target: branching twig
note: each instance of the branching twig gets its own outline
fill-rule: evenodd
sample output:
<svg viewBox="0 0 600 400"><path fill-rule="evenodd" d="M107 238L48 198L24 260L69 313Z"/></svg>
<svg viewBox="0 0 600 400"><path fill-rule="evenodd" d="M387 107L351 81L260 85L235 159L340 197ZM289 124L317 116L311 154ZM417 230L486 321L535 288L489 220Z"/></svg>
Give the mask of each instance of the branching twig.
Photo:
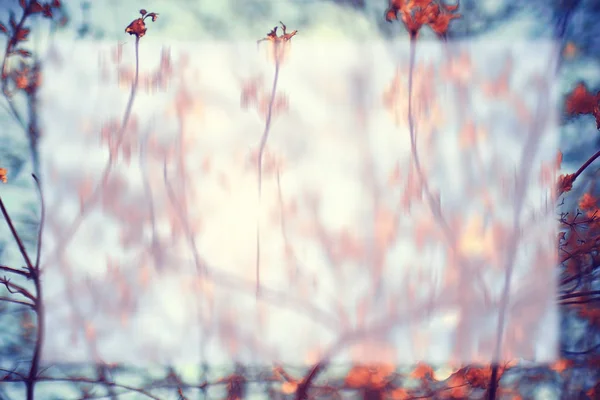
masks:
<svg viewBox="0 0 600 400"><path fill-rule="evenodd" d="M11 294L19 294L35 302L36 300L35 296L28 291L28 290L21 286L13 283L8 279L5 276L4 278L0 278L0 284L3 284Z"/></svg>
<svg viewBox="0 0 600 400"><path fill-rule="evenodd" d="M0 283L4 284L7 289L10 293L17 293L32 301L31 303L10 299L0 298L2 300L32 308L36 314L37 320L37 330L34 350L29 372L25 380L26 388L26 396L27 400L34 400L34 390L37 379L42 348L45 322L44 307L43 307L40 271L40 262L41 240L42 230L44 225L43 220L45 216L44 201L39 181L35 174L32 174L34 180L40 196L42 221L40 222L38 236L38 244L35 264L32 263L20 237L16 230L0 196L0 208L15 240L26 263L28 271L26 274L12 268L6 267L2 269L33 279L35 292L33 293L21 286L11 282L7 277L0 279Z"/></svg>

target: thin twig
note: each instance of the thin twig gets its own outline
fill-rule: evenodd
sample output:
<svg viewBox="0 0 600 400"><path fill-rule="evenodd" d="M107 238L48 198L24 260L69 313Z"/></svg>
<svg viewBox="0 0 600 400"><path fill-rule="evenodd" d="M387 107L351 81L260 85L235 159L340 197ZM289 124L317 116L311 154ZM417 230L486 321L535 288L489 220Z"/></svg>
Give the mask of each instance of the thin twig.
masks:
<svg viewBox="0 0 600 400"><path fill-rule="evenodd" d="M0 209L11 232L13 237L18 245L20 252L26 264L30 274L34 274L34 267L22 241L19 235L16 230L12 221L2 200L2 198L0 195Z"/></svg>
<svg viewBox="0 0 600 400"><path fill-rule="evenodd" d="M573 182L591 165L594 161L600 157L600 150L599 150L588 159L573 175L572 178Z"/></svg>
<svg viewBox="0 0 600 400"><path fill-rule="evenodd" d="M16 300L8 297L0 296L0 301L2 301L17 304L33 308L35 307L34 304L29 303L24 301Z"/></svg>
<svg viewBox="0 0 600 400"><path fill-rule="evenodd" d="M34 309L37 317L36 338L34 350L29 373L26 382L27 400L34 400L34 391L40 364L44 339L45 321L45 310L43 300L41 280L40 269L40 257L42 245L42 239L45 216L45 204L41 186L36 174L31 174L36 184L40 199L41 211L40 222L38 230L38 240L36 252L36 262L32 272L32 276L35 288L35 292Z"/></svg>
<svg viewBox="0 0 600 400"><path fill-rule="evenodd" d="M36 254L36 259L34 267L37 273L39 273L40 265L40 260L42 244L42 235L44 227L45 215L45 202L40 183L36 175L32 174L33 179L35 180L40 200L41 213L40 218L40 224L38 230L38 238Z"/></svg>
<svg viewBox="0 0 600 400"><path fill-rule="evenodd" d="M566 299L582 297L589 296L596 296L596 295L600 296L600 290L592 290L590 291L565 294L558 297L558 300L566 300Z"/></svg>
<svg viewBox="0 0 600 400"><path fill-rule="evenodd" d="M36 301L36 299L34 295L30 293L27 289L24 288L19 285L13 283L8 279L4 278L0 278L0 283L4 285L11 294L20 294L25 297L34 302Z"/></svg>
<svg viewBox="0 0 600 400"><path fill-rule="evenodd" d="M0 271L3 271L19 275L26 277L28 279L30 278L30 274L26 271L25 270L21 270L14 268L0 265Z"/></svg>

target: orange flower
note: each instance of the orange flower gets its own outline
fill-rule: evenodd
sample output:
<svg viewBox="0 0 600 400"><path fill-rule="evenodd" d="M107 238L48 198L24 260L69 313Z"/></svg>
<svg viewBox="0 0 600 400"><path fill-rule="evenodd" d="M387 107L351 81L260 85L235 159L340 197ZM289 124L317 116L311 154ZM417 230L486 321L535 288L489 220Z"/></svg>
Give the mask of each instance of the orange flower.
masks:
<svg viewBox="0 0 600 400"><path fill-rule="evenodd" d="M458 4L454 5L448 5L442 4L442 6L431 0L391 0L389 6L385 14L385 18L389 23L398 19L398 13L401 13L401 18L412 39L417 37L419 31L423 25L428 24L435 33L441 37L445 37L451 20L459 18L461 14L451 14L458 9Z"/></svg>
<svg viewBox="0 0 600 400"><path fill-rule="evenodd" d="M149 17L151 18L153 22L157 20L159 14L152 12L148 14L145 9L140 10L141 17L133 21L129 24L125 30L125 32L131 35L135 35L138 39L144 36L147 30L145 23L145 19Z"/></svg>
<svg viewBox="0 0 600 400"><path fill-rule="evenodd" d="M491 367L479 367L481 368L473 367L469 367L464 373L465 379L468 381L472 388L476 388L481 389L486 388L489 382L489 377L491 373Z"/></svg>
<svg viewBox="0 0 600 400"><path fill-rule="evenodd" d="M406 12L402 13L402 20L411 37L416 39L418 32L424 24L428 22L427 14L421 9L417 9L414 13Z"/></svg>
<svg viewBox="0 0 600 400"><path fill-rule="evenodd" d="M288 33L286 25L280 21L281 26L283 34L278 36L277 34L278 26L274 27L269 33L267 33L266 37L257 41L257 45L264 41L270 42L270 53L273 57L276 63L280 63L283 59L286 50L288 46L287 45L291 38L296 35L298 31L296 30Z"/></svg>
<svg viewBox="0 0 600 400"><path fill-rule="evenodd" d="M389 364L378 364L374 365L355 365L348 373L345 380L347 385L353 388L360 388L369 387L379 389L384 388L391 379L395 369L393 365Z"/></svg>
<svg viewBox="0 0 600 400"><path fill-rule="evenodd" d="M434 379L434 372L432 367L424 363L418 363L409 376L414 379Z"/></svg>
<svg viewBox="0 0 600 400"><path fill-rule="evenodd" d="M566 111L570 114L591 114L597 106L600 99L600 91L593 95L589 92L584 83L579 83L567 98L566 101Z"/></svg>
<svg viewBox="0 0 600 400"><path fill-rule="evenodd" d="M558 181L558 189L559 195L566 192L569 192L572 188L574 180L574 174L568 174L564 175L560 175Z"/></svg>
<svg viewBox="0 0 600 400"><path fill-rule="evenodd" d="M594 116L596 120L596 126L600 131L600 90L594 95L588 91L584 83L579 83L570 95L566 98L566 112L569 114L590 114Z"/></svg>
<svg viewBox="0 0 600 400"><path fill-rule="evenodd" d="M585 193L580 200L579 204L579 208L583 210L591 210L597 207L597 199L594 197L589 193Z"/></svg>
<svg viewBox="0 0 600 400"><path fill-rule="evenodd" d="M389 4L389 8L386 10L385 17L388 22L391 22L398 19L398 12L406 8L405 0L391 0Z"/></svg>
<svg viewBox="0 0 600 400"><path fill-rule="evenodd" d="M436 17L429 22L429 26L434 32L440 36L444 36L447 33L451 20L455 19L460 18L461 14L439 13Z"/></svg>
<svg viewBox="0 0 600 400"><path fill-rule="evenodd" d="M559 374L563 372L569 368L573 365L573 361L565 359L560 359L550 365L550 369L551 369L559 373Z"/></svg>
<svg viewBox="0 0 600 400"><path fill-rule="evenodd" d="M2 183L7 183L7 170L4 168L0 168L0 181L4 182Z"/></svg>
<svg viewBox="0 0 600 400"><path fill-rule="evenodd" d="M17 73L14 78L15 84L18 89L23 89L27 88L29 84L29 80L27 75L24 73Z"/></svg>

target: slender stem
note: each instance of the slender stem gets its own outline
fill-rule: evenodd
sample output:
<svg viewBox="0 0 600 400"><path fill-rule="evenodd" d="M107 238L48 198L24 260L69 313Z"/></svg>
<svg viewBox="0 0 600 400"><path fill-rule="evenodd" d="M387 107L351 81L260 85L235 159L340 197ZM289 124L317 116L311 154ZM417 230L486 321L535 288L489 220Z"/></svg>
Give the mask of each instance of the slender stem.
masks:
<svg viewBox="0 0 600 400"><path fill-rule="evenodd" d="M136 96L139 79L139 45L140 37L136 35L135 46L135 72L134 81L131 87L130 96L126 108L122 121L121 128L118 133L117 138L117 142L116 147L118 147L123 139L123 135L128 123L133 108L133 104Z"/></svg>
<svg viewBox="0 0 600 400"><path fill-rule="evenodd" d="M106 186L114 165L118 149L124 136L124 133L129 121L137 91L139 80L139 37L136 37L135 46L135 74L134 81L132 85L130 95L122 121L122 123L117 134L117 140L115 144L115 151L110 151L108 160L103 171L100 184L98 184L92 194L84 204L79 214L67 229L65 234L60 238L56 247L46 261L50 263L55 261L61 254L73 236L77 231L87 213L91 211L91 207L99 198L101 194L102 188Z"/></svg>
<svg viewBox="0 0 600 400"><path fill-rule="evenodd" d="M273 107L275 99L280 67L280 63L278 59L275 60L275 70L272 87L267 113L264 130L260 142L257 160L258 190L258 205L260 210L261 206L262 188L262 165L263 157L270 131L273 112ZM260 291L260 211L257 216L256 233L256 295L258 298Z"/></svg>
<svg viewBox="0 0 600 400"><path fill-rule="evenodd" d="M575 181L594 161L600 157L600 150L599 150L586 161L573 175L573 181Z"/></svg>
<svg viewBox="0 0 600 400"><path fill-rule="evenodd" d="M40 136L37 111L38 105L38 98L37 96L38 90L37 86L34 90L27 94L29 118L29 123L27 131L27 135L29 144L29 148L32 158L33 170L36 175L40 175L40 166L38 148L39 136ZM36 61L36 65L35 68L39 68L39 61Z"/></svg>
<svg viewBox="0 0 600 400"><path fill-rule="evenodd" d="M35 174L31 174L36 183L40 200L41 213L40 218L40 224L38 230L38 235L37 240L38 238L36 253L35 269L39 272L40 266L40 258L41 254L43 230L45 218L45 203L39 179Z"/></svg>
<svg viewBox="0 0 600 400"><path fill-rule="evenodd" d="M259 148L258 159L258 166L257 164L258 172L258 184L259 196L261 192L262 180L262 161L268 138L270 131L271 124L273 112L273 107L275 99L278 81L280 66L279 62L276 62L275 67L275 71L269 103L267 111L266 121L264 130L261 139Z"/></svg>
<svg viewBox="0 0 600 400"><path fill-rule="evenodd" d="M596 296L596 295L600 296L600 290L592 290L590 291L580 292L565 294L558 297L558 300L563 300L572 298L576 298L588 296Z"/></svg>
<svg viewBox="0 0 600 400"><path fill-rule="evenodd" d="M18 245L20 252L25 261L30 274L34 274L34 267L22 241L14 226L0 195L0 209L11 232L13 237Z"/></svg>
<svg viewBox="0 0 600 400"><path fill-rule="evenodd" d="M37 377L41 360L44 339L45 321L45 309L43 299L43 294L41 282L40 265L40 257L42 245L42 238L45 216L45 203L40 183L36 175L32 174L36 184L40 198L41 210L40 223L38 231L38 239L36 255L36 261L32 275L35 289L35 295L34 308L37 318L37 328L35 345L29 373L26 382L27 400L34 400L35 385L37 381Z"/></svg>
<svg viewBox="0 0 600 400"><path fill-rule="evenodd" d="M37 324L36 341L35 345L29 373L26 382L27 400L34 400L34 393L35 387L38 377L39 366L40 364L44 339L45 319L45 311L42 299L42 287L39 274L34 279L34 283L36 291L36 301L34 305L34 310L37 316Z"/></svg>

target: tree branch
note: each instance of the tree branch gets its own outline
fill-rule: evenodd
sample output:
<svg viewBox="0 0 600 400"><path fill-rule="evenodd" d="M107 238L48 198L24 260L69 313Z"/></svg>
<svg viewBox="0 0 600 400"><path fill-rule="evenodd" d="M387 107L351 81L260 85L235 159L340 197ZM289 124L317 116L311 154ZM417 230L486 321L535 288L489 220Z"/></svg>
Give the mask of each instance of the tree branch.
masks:
<svg viewBox="0 0 600 400"><path fill-rule="evenodd" d="M34 308L35 308L34 304L29 303L24 301L17 300L2 296L0 296L0 301L2 301L17 304L29 307L33 309Z"/></svg>
<svg viewBox="0 0 600 400"><path fill-rule="evenodd" d="M33 295L27 290L21 286L13 283L8 279L5 277L1 278L0 279L0 284L3 284L11 294L20 294L36 303L36 297Z"/></svg>
<svg viewBox="0 0 600 400"><path fill-rule="evenodd" d="M23 276L29 279L31 278L30 274L27 271L23 270L16 269L11 267L5 266L0 265L0 271L4 271L15 274Z"/></svg>
<svg viewBox="0 0 600 400"><path fill-rule="evenodd" d="M0 209L13 236L19 247L19 249L25 261L30 274L33 274L34 268L32 263L28 255L24 245L20 237L15 228L13 223L3 202L0 195Z"/></svg>

